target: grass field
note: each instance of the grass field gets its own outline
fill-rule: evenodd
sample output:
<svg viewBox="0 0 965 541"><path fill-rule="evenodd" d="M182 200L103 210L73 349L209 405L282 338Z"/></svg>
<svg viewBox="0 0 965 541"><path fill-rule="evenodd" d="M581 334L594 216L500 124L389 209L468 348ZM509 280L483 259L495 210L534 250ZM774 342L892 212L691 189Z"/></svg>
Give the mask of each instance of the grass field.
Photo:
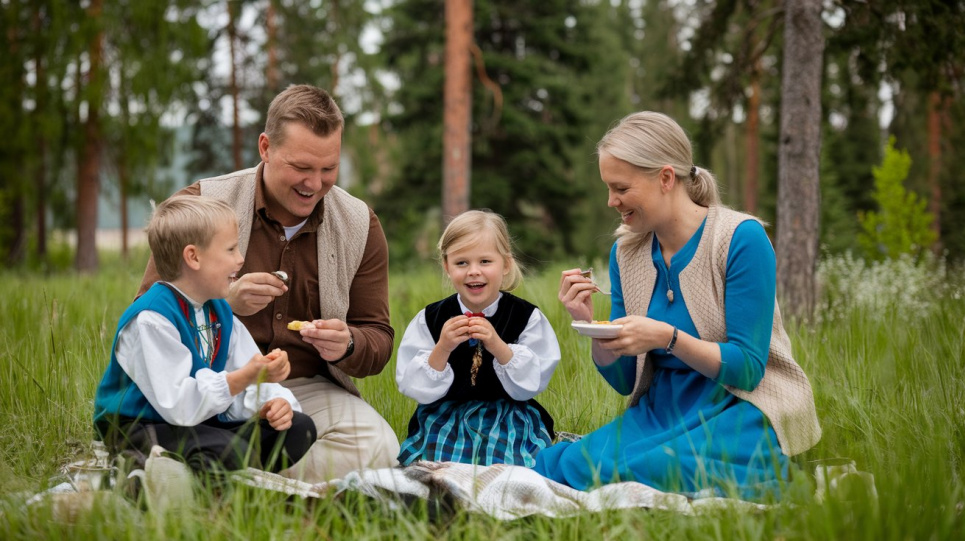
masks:
<svg viewBox="0 0 965 541"><path fill-rule="evenodd" d="M0 539L312 539L372 539L395 538L478 539L692 538L707 539L960 539L965 537L965 287L960 268L954 271L938 264L916 265L906 259L873 267L847 257L823 262L821 307L815 320L789 328L797 359L811 379L825 437L815 448L794 459L806 471L813 471L814 464L841 458L855 461L859 470L874 474L878 502L859 495L816 502L809 483L796 481L784 504L756 514L723 509L693 517L647 510L588 513L565 519L531 517L505 523L473 513L436 514L423 503L396 509L351 493L313 503L240 487L215 498L201 494L199 504L179 514L142 511L113 499L68 521L57 519L47 505L24 506L25 498L48 487L65 463L90 453L92 397L107 358L117 319L138 285L145 255L140 253L127 264L105 255L104 270L93 276L60 275L36 276L21 272L0 273ZM589 340L576 335L555 295L560 266L528 277L518 294L538 304L555 325L564 354L554 379L540 401L552 412L561 431L586 432L613 418L626 403L596 373L589 358ZM410 318L426 304L448 294L437 268L425 268L391 275L392 321L399 339ZM393 360L381 375L360 381L362 393L402 435L415 404L395 389ZM598 316L606 317L608 306L597 306Z"/></svg>

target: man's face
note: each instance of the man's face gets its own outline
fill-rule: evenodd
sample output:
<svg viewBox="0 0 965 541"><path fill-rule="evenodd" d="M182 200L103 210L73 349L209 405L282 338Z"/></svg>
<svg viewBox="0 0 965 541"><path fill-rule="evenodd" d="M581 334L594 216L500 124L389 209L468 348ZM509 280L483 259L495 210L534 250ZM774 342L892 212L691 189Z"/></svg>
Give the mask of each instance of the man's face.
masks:
<svg viewBox="0 0 965 541"><path fill-rule="evenodd" d="M270 141L264 132L259 136L259 152L264 165L263 174L266 190L267 205L270 214L284 226L292 226L301 223L312 213L318 203L337 181L341 146L341 130L326 136L319 136L300 123L290 122L284 127L285 135L283 143L279 145Z"/></svg>

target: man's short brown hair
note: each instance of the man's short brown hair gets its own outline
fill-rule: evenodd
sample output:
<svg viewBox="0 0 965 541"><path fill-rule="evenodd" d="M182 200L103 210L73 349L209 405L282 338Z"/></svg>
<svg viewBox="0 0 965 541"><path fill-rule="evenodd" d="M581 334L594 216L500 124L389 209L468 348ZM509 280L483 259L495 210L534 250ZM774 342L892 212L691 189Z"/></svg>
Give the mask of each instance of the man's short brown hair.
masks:
<svg viewBox="0 0 965 541"><path fill-rule="evenodd" d="M180 277L183 250L186 246L193 245L203 249L209 245L220 227L237 223L237 218L232 208L225 202L207 196L197 196L182 195L171 197L157 206L152 215L146 229L149 244L157 271L163 281L173 281Z"/></svg>
<svg viewBox="0 0 965 541"><path fill-rule="evenodd" d="M285 126L290 122L299 122L318 136L328 136L342 129L344 121L341 111L329 93L322 89L309 85L290 85L275 97L269 107L264 131L272 145L283 145L285 136Z"/></svg>

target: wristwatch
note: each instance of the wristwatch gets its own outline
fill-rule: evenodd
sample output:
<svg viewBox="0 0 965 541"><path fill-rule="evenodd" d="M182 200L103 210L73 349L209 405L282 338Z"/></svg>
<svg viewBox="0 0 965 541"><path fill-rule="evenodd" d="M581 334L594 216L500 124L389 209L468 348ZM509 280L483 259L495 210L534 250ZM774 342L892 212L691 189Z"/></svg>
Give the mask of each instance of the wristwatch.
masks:
<svg viewBox="0 0 965 541"><path fill-rule="evenodd" d="M331 363L334 364L340 362L349 356L354 352L355 345L354 344L354 337L350 330L350 338L345 352L342 357L337 360Z"/></svg>

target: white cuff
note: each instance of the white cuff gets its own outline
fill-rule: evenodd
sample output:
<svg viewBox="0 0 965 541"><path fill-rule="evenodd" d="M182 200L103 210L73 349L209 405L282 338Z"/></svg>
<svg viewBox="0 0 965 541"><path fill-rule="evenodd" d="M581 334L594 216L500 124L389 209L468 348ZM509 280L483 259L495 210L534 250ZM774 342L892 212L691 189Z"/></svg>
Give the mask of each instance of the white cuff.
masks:
<svg viewBox="0 0 965 541"><path fill-rule="evenodd" d="M437 370L431 366L429 364L428 360L431 352L426 352L413 359L428 377L433 381L439 381L452 374L452 367L447 363L445 367L442 371Z"/></svg>

